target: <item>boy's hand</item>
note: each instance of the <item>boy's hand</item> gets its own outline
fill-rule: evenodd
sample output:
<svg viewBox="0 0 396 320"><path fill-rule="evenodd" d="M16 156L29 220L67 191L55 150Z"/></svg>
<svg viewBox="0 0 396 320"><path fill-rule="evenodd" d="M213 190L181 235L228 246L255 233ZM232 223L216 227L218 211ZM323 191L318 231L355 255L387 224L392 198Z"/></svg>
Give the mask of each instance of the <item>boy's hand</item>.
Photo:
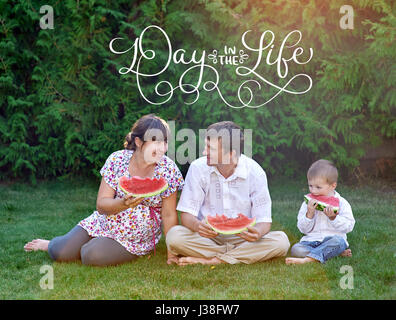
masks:
<svg viewBox="0 0 396 320"><path fill-rule="evenodd" d="M325 212L323 213L327 215L330 220L334 220L338 214L338 212L335 213L333 207L329 206L325 208L324 208L323 212Z"/></svg>
<svg viewBox="0 0 396 320"><path fill-rule="evenodd" d="M306 214L307 218L312 219L315 214L315 211L318 204L315 199L310 199L307 205L307 212Z"/></svg>

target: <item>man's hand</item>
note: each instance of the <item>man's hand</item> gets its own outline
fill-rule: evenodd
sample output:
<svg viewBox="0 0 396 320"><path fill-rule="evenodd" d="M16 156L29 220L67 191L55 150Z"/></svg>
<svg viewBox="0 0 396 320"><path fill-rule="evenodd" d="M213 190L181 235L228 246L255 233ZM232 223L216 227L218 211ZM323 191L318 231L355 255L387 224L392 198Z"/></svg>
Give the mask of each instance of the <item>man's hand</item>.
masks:
<svg viewBox="0 0 396 320"><path fill-rule="evenodd" d="M218 233L213 230L209 225L202 221L197 221L198 225L198 230L197 232L203 237L210 238L214 238L218 236Z"/></svg>
<svg viewBox="0 0 396 320"><path fill-rule="evenodd" d="M325 208L324 208L323 212L325 212L323 213L327 215L330 220L334 220L338 214L338 212L335 213L334 210L334 208L330 206L329 206Z"/></svg>
<svg viewBox="0 0 396 320"><path fill-rule="evenodd" d="M261 232L256 228L254 227L248 226L247 229L247 231L244 231L238 234L237 235L247 241L252 242L259 240L262 236Z"/></svg>

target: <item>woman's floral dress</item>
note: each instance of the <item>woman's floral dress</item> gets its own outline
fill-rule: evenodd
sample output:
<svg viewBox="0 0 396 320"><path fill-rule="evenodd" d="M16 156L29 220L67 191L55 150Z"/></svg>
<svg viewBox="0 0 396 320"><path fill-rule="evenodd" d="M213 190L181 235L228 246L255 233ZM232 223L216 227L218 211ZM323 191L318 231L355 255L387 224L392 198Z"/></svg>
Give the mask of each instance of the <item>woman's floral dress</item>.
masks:
<svg viewBox="0 0 396 320"><path fill-rule="evenodd" d="M161 238L161 214L162 198L168 197L175 192L182 189L184 182L182 174L174 162L168 157L164 155L155 167L154 176L156 178L164 177L168 183L168 188L160 194L155 196L145 198L139 205L132 209L130 208L113 215L108 215L100 214L96 211L84 220L80 221L78 225L85 229L91 237L107 237L116 240L131 253L135 255L144 255L155 249L155 246ZM125 149L112 153L106 161L100 172L107 184L116 191L115 198L123 198L125 194L118 186L118 179L124 175L130 177L128 169L130 160L134 151Z"/></svg>

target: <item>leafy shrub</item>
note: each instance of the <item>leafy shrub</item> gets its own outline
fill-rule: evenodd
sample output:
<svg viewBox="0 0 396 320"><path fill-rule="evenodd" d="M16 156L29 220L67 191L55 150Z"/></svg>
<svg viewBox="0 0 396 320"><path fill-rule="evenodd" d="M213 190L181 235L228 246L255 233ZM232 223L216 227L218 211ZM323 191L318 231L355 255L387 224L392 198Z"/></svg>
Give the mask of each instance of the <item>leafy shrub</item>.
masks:
<svg viewBox="0 0 396 320"><path fill-rule="evenodd" d="M339 167L350 169L357 166L368 145L379 145L384 138L396 137L395 44L395 2L352 0L355 16L355 29L343 30L339 28L340 9L344 1L286 1L282 0L184 1L117 1L95 0L36 1L22 0L14 5L5 0L0 0L0 131L1 135L0 162L2 180L14 177L46 178L56 176L96 174L108 155L115 150L122 148L123 139L136 119L147 113L155 113L167 120L176 120L176 129L187 127L197 130L217 121L233 120L245 128L253 129L253 155L271 175L294 175L304 171L315 158L333 159ZM195 50L209 50L235 45L240 49L242 32L252 29L257 42L262 32L270 28L275 34L278 42L293 29L302 31L302 47L314 49L314 58L305 66L291 66L293 74L303 72L313 76L313 88L304 95L293 96L283 93L266 105L257 109L231 109L216 94L202 91L198 101L191 105L185 104L186 97L177 92L168 103L158 106L148 104L139 93L134 75L120 75L117 70L130 64L132 56L117 57L108 50L109 41L117 36L135 40L145 27L153 24L161 26L167 33L175 49L183 47L189 55ZM244 79L236 77L234 68L223 67L222 71L221 88L230 103L237 104L236 89ZM54 29L41 30L39 26L40 8L44 3L54 7ZM176 85L183 70L173 65L166 73L166 79ZM276 83L278 78L274 69L262 63L257 71ZM165 50L158 50L157 64L146 67L156 71L167 58ZM264 101L274 94L264 85L258 99ZM151 35L150 44L152 48L163 48L162 40ZM144 83L145 92L153 92L158 80Z"/></svg>

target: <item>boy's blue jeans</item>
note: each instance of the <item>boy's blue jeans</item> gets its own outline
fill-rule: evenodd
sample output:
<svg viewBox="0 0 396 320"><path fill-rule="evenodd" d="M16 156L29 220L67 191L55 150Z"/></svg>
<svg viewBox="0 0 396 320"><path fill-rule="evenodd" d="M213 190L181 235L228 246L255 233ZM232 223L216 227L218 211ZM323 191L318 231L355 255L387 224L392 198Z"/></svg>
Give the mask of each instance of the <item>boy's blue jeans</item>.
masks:
<svg viewBox="0 0 396 320"><path fill-rule="evenodd" d="M329 259L337 256L341 254L347 248L347 244L343 238L339 236L331 236L323 238L323 241L302 241L294 245L291 249L291 256L303 258L306 257L310 257L321 262L321 263L325 263Z"/></svg>

